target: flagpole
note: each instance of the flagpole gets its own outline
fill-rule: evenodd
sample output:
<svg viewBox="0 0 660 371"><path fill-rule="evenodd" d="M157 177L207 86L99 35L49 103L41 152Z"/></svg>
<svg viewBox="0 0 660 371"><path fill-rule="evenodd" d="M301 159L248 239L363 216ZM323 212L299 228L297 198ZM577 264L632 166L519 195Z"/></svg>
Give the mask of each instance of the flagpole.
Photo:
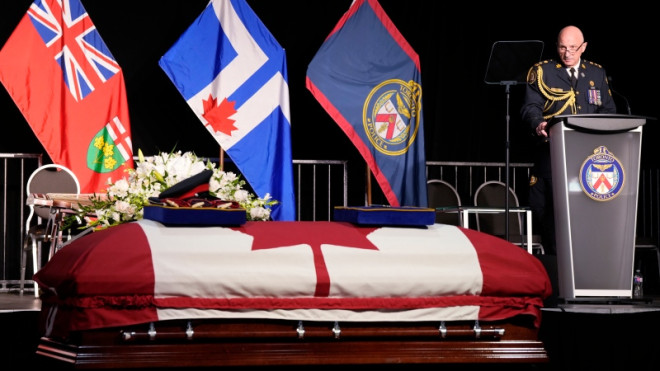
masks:
<svg viewBox="0 0 660 371"><path fill-rule="evenodd" d="M220 146L219 164L219 170L224 171L224 151Z"/></svg>
<svg viewBox="0 0 660 371"><path fill-rule="evenodd" d="M370 170L368 166L366 166L366 180L367 186L366 184L367 190L367 206L371 206L372 202L371 182L371 174Z"/></svg>

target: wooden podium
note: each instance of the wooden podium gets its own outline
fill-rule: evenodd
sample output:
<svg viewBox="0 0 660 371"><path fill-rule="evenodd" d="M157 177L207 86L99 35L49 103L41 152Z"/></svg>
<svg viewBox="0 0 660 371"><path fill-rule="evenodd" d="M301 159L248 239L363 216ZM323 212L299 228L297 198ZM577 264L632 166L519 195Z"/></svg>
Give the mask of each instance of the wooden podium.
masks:
<svg viewBox="0 0 660 371"><path fill-rule="evenodd" d="M619 298L631 298L634 257L634 252L642 131L642 126L647 122L644 117L616 114L559 115L551 121L550 138L557 252L559 298L568 301L586 297Z"/></svg>

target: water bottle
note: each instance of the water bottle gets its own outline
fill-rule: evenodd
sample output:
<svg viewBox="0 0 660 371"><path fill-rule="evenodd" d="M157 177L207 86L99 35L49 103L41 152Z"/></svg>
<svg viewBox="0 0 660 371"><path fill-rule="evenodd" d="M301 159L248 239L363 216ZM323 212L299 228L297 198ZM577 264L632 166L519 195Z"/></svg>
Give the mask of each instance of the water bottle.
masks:
<svg viewBox="0 0 660 371"><path fill-rule="evenodd" d="M636 269L633 279L633 295L632 295L634 299L639 299L643 297L643 277L641 272L640 269Z"/></svg>

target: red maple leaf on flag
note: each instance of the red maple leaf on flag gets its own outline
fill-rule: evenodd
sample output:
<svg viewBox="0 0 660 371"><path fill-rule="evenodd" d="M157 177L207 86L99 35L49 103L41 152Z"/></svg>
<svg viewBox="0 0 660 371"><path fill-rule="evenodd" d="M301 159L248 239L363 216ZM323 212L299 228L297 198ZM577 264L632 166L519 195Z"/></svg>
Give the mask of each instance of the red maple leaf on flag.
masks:
<svg viewBox="0 0 660 371"><path fill-rule="evenodd" d="M310 244L313 252L317 278L315 297L328 297L330 289L330 279L321 248L321 244L330 244L355 248L374 250L379 249L367 239L367 235L378 229L369 227L359 228L353 228L347 223L319 222L300 222L296 223L284 222L253 222L232 229L254 236L252 250L275 248L300 244Z"/></svg>
<svg viewBox="0 0 660 371"><path fill-rule="evenodd" d="M238 130L234 125L235 120L228 118L238 111L235 110L235 101L229 102L225 97L219 105L217 105L217 98L214 98L210 93L207 100L203 100L204 112L202 115L207 121L209 125L213 128L215 132L221 132L227 135L231 135L231 131Z"/></svg>

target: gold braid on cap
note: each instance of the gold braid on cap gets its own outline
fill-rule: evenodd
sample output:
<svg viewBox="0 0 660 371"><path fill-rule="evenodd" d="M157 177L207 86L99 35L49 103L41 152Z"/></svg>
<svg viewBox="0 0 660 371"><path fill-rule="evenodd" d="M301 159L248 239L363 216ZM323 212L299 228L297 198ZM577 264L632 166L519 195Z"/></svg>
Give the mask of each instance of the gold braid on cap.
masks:
<svg viewBox="0 0 660 371"><path fill-rule="evenodd" d="M543 71L541 66L537 66L537 72L538 78L537 78L539 90L547 100L543 112L547 112L556 101L566 101L562 107L556 112L543 117L547 120L557 115L562 114L570 106L572 113L577 112L575 93L572 88L569 92L563 92L559 93L551 90L551 88L546 85L543 80Z"/></svg>

